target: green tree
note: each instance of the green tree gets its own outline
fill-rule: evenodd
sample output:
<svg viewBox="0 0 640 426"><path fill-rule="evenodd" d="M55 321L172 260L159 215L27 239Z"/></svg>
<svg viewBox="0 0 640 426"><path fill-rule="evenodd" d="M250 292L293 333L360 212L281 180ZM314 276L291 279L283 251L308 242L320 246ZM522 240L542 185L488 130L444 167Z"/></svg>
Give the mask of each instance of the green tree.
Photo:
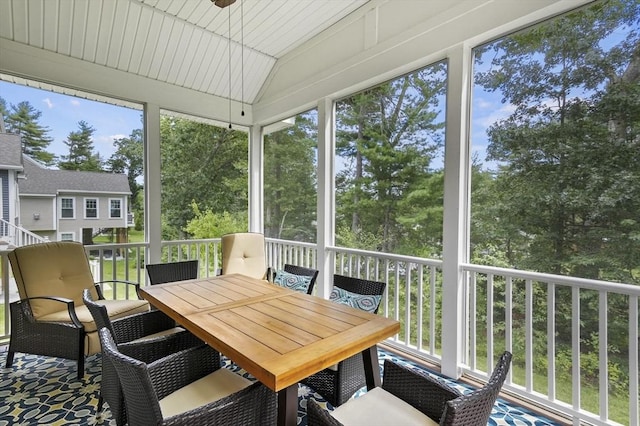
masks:
<svg viewBox="0 0 640 426"><path fill-rule="evenodd" d="M245 232L248 228L248 223L246 214L239 213L233 214L226 211L218 214L210 210L202 211L199 209L198 204L194 201L191 206L193 210L194 216L187 224L185 230L196 239L203 239L218 238L228 233Z"/></svg>
<svg viewBox="0 0 640 426"><path fill-rule="evenodd" d="M195 217L192 207L192 201L196 202L200 210L221 213L226 211L232 214L241 213L247 216L248 194L248 146L246 133L188 120L164 116L161 120L162 198L162 212L165 223L164 232L170 232L173 237L183 238L187 223Z"/></svg>
<svg viewBox="0 0 640 426"><path fill-rule="evenodd" d="M47 136L49 129L40 125L37 121L41 118L42 113L31 106L29 102L24 101L7 108L5 100L0 98L2 107L1 109L7 132L21 135L23 153L44 165L49 166L54 164L55 160L55 155L45 149L49 146L53 139Z"/></svg>
<svg viewBox="0 0 640 426"><path fill-rule="evenodd" d="M107 170L113 173L120 173L127 174L130 189L132 193L131 199L133 209L137 212L142 211L142 204L140 204L141 197L138 196L142 189L142 185L138 182L138 178L143 175L143 133L141 129L134 129L131 133L128 138L121 138L114 141L115 152L106 163Z"/></svg>
<svg viewBox="0 0 640 426"><path fill-rule="evenodd" d="M626 26L638 25L640 6L634 0L603 2L541 25L529 31L504 38L486 48L493 58L491 70L477 74L477 82L490 90L499 91L504 99L516 107L513 114L489 127L488 159L503 163L493 188L499 193L499 208L496 212L511 235L504 239L515 242L513 229L520 234L517 250L525 252L527 256L513 257L515 267L584 277L633 281L632 271L640 265L640 221L636 218L640 205L640 132L640 45L638 31L619 31ZM615 40L621 32L627 35L623 40ZM477 57L480 62L484 50L480 50Z"/></svg>
<svg viewBox="0 0 640 426"><path fill-rule="evenodd" d="M429 217L430 224L418 223L421 219L426 220L419 207L430 209L434 200L438 200L438 196L426 197L418 195L434 172L431 165L442 151L444 123L439 115L446 84L446 64L439 63L353 96L337 105L336 149L345 166L336 178L337 200L338 209L336 221L339 227L348 223L355 236L363 231L367 234L382 234L382 243L378 250L416 255L421 244L412 247L407 238L419 225L431 225L433 217ZM405 201L412 193L414 201L424 201L427 205L418 206ZM441 238L442 231L438 230L435 239Z"/></svg>
<svg viewBox="0 0 640 426"><path fill-rule="evenodd" d="M291 126L266 136L264 146L264 176L265 236L300 241L315 242L316 236L315 228L317 196L315 157L316 152L317 126L315 112L296 116L295 123Z"/></svg>
<svg viewBox="0 0 640 426"><path fill-rule="evenodd" d="M102 162L99 154L94 152L92 136L96 130L84 121L78 121L78 130L70 132L65 143L69 151L68 155L63 155L58 163L58 167L63 170L102 171L101 164Z"/></svg>

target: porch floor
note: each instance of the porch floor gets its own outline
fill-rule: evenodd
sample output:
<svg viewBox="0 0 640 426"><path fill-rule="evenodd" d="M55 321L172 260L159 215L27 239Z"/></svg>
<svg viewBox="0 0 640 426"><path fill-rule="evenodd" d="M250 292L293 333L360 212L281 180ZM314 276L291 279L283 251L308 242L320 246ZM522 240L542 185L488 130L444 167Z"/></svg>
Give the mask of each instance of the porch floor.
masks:
<svg viewBox="0 0 640 426"><path fill-rule="evenodd" d="M0 348L0 426L33 424L62 425L72 423L82 425L116 425L107 407L101 414L96 412L100 387L101 369L100 355L92 355L86 359L86 373L82 381L76 380L75 362L70 360L17 353L12 368L5 368L6 346ZM489 425L555 425L560 424L500 398L494 407ZM313 398L329 409L333 409L322 397L306 386L300 384L299 391L298 426L306 426L306 406L308 398ZM391 352L379 349L380 366L387 359L436 375L423 367ZM468 385L442 378L463 392L468 391ZM224 365L241 373L244 373L227 360ZM365 392L364 388L353 397L357 397Z"/></svg>

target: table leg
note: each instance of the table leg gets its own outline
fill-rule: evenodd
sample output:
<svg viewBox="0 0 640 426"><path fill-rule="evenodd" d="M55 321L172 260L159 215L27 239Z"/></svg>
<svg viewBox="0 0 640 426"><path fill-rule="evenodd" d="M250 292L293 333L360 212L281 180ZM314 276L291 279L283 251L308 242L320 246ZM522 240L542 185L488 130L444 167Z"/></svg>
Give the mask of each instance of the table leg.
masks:
<svg viewBox="0 0 640 426"><path fill-rule="evenodd" d="M296 383L278 392L278 417L277 422L278 426L294 426L297 424L298 394L298 384Z"/></svg>
<svg viewBox="0 0 640 426"><path fill-rule="evenodd" d="M362 350L363 361L365 373L365 377L368 391L372 389L381 385L381 380L379 366L378 361L378 357L377 346L375 345L363 351Z"/></svg>

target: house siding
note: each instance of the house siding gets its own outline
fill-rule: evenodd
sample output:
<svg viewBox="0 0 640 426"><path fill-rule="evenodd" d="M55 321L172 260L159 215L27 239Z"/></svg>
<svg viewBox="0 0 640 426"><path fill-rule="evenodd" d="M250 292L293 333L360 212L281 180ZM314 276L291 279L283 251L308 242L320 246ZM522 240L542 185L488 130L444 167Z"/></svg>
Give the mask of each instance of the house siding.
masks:
<svg viewBox="0 0 640 426"><path fill-rule="evenodd" d="M21 199L20 214L22 226L34 232L39 231L53 231L56 229L55 222L55 210L54 212L55 200L53 197L34 197L22 196ZM39 220L35 219L34 215L39 215Z"/></svg>

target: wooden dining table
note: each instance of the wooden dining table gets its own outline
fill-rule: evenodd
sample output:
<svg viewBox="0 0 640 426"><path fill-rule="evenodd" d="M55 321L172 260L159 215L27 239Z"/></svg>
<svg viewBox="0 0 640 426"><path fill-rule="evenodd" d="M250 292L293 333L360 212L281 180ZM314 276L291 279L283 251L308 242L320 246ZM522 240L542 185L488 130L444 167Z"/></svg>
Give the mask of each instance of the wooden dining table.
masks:
<svg viewBox="0 0 640 426"><path fill-rule="evenodd" d="M278 425L297 425L298 382L307 377L360 352L364 360L367 388L371 389L381 384L376 343L399 333L400 322L378 315L369 313L318 297L287 289L268 282L234 274L142 287L140 291L141 296L211 346L226 356L265 385L278 394Z"/></svg>

